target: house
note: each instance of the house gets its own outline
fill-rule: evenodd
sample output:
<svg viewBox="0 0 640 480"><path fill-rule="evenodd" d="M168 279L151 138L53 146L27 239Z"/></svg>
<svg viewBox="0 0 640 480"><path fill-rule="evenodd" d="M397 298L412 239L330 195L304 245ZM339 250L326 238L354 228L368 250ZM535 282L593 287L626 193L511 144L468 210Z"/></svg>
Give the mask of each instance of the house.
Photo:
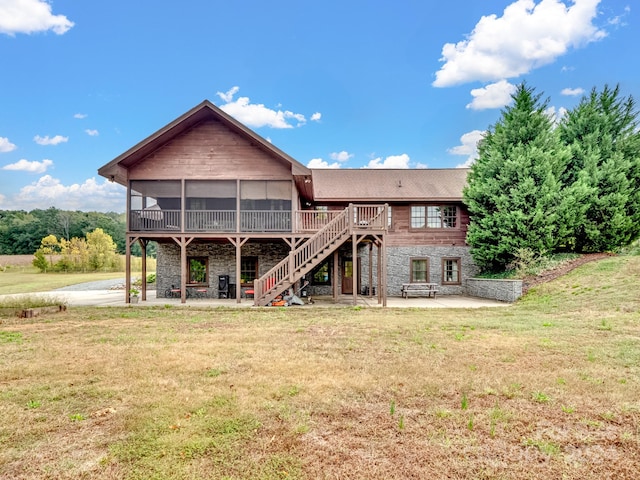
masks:
<svg viewBox="0 0 640 480"><path fill-rule="evenodd" d="M299 295L353 295L354 305L359 294L374 296L384 306L388 295L399 295L403 283L437 283L440 294L462 294L465 280L477 272L465 242L468 214L462 202L462 189L466 182L467 169L406 169L384 170L362 169L309 169L206 100L99 169L98 174L127 187L126 278L130 289L130 247L138 241L144 253L150 240L157 242L157 296L178 295L184 303L191 294L203 294L266 305L289 288ZM146 287L143 283L142 300L146 299ZM143 282L146 276L146 265L143 261Z"/></svg>

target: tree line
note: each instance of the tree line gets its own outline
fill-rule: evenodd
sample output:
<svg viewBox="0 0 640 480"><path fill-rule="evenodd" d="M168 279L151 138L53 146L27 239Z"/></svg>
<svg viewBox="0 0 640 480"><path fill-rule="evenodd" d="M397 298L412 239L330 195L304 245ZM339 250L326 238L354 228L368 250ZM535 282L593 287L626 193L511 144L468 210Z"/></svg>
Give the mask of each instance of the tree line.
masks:
<svg viewBox="0 0 640 480"><path fill-rule="evenodd" d="M640 136L634 99L621 95L619 86L592 91L583 97L577 106L556 120L549 113L547 100L523 82L512 96L514 104L504 109L498 122L488 129L478 146L479 157L471 167L463 197L471 215L467 238L475 261L483 271L504 271L521 254L545 255L561 252L580 253L614 251L628 245L640 236Z"/></svg>
<svg viewBox="0 0 640 480"><path fill-rule="evenodd" d="M53 207L46 209L36 209L31 211L17 210L0 210L0 255L19 255L32 254L40 247L42 239L50 235L69 241L73 238L84 238L89 233L99 228L112 237L116 245L116 251L121 254L125 252L126 217L124 213L108 212L110 213L73 211L66 211Z"/></svg>
<svg viewBox="0 0 640 480"><path fill-rule="evenodd" d="M88 233L100 229L111 237L116 244L116 254L124 254L126 249L126 213L104 212L67 211L52 207L47 209L35 209L30 211L18 210L0 210L0 255L32 255L40 248L42 239L50 235L54 235L60 240L70 241L75 238L85 238ZM136 242L131 249L133 255L140 256L142 251ZM155 256L155 243L151 242L147 249L147 255Z"/></svg>

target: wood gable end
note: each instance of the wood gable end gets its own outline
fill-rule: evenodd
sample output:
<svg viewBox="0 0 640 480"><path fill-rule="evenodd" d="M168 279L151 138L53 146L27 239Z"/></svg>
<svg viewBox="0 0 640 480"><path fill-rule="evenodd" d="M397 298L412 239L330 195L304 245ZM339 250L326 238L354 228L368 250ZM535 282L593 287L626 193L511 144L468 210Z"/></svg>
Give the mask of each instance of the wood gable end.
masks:
<svg viewBox="0 0 640 480"><path fill-rule="evenodd" d="M167 125L98 170L100 175L126 186L129 180L154 179L262 179L295 180L298 186L304 185L304 179L310 177L310 170L205 99L205 101Z"/></svg>
<svg viewBox="0 0 640 480"><path fill-rule="evenodd" d="M171 178L204 179L266 179L291 180L292 176L291 164L281 160L259 148L246 138L230 129L222 121L207 118L169 141L129 168L129 179L167 179Z"/></svg>

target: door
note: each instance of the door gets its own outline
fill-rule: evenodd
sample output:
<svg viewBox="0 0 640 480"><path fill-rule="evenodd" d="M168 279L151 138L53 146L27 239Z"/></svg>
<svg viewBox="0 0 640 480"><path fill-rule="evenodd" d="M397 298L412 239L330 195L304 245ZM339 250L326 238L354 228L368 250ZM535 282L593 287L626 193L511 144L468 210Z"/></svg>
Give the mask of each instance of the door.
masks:
<svg viewBox="0 0 640 480"><path fill-rule="evenodd" d="M343 258L342 263L342 279L341 283L342 287L342 294L353 294L353 263L352 259Z"/></svg>

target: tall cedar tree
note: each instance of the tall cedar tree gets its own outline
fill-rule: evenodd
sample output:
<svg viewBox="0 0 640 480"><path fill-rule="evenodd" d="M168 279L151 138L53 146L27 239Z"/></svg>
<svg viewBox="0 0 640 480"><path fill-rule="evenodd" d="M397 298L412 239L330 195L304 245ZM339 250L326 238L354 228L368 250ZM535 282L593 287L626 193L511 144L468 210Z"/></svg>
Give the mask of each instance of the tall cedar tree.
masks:
<svg viewBox="0 0 640 480"><path fill-rule="evenodd" d="M633 97L621 98L618 85L613 90L606 85L601 93L595 89L564 117L558 129L562 142L570 147L571 155L561 178L564 187L578 202L580 208L575 211L573 248L579 252L592 252L609 251L629 244L640 235L640 136Z"/></svg>
<svg viewBox="0 0 640 480"><path fill-rule="evenodd" d="M562 200L559 178L560 170L568 160L568 150L561 145L549 117L545 112L547 106L533 90L522 83L512 96L515 104L503 110L501 118L486 134L479 144L479 157L471 168L463 195L470 214L467 238L474 260L483 271L501 271L511 262L519 249L526 248L538 253L550 252L565 241L568 232L565 221L568 216L568 203Z"/></svg>

